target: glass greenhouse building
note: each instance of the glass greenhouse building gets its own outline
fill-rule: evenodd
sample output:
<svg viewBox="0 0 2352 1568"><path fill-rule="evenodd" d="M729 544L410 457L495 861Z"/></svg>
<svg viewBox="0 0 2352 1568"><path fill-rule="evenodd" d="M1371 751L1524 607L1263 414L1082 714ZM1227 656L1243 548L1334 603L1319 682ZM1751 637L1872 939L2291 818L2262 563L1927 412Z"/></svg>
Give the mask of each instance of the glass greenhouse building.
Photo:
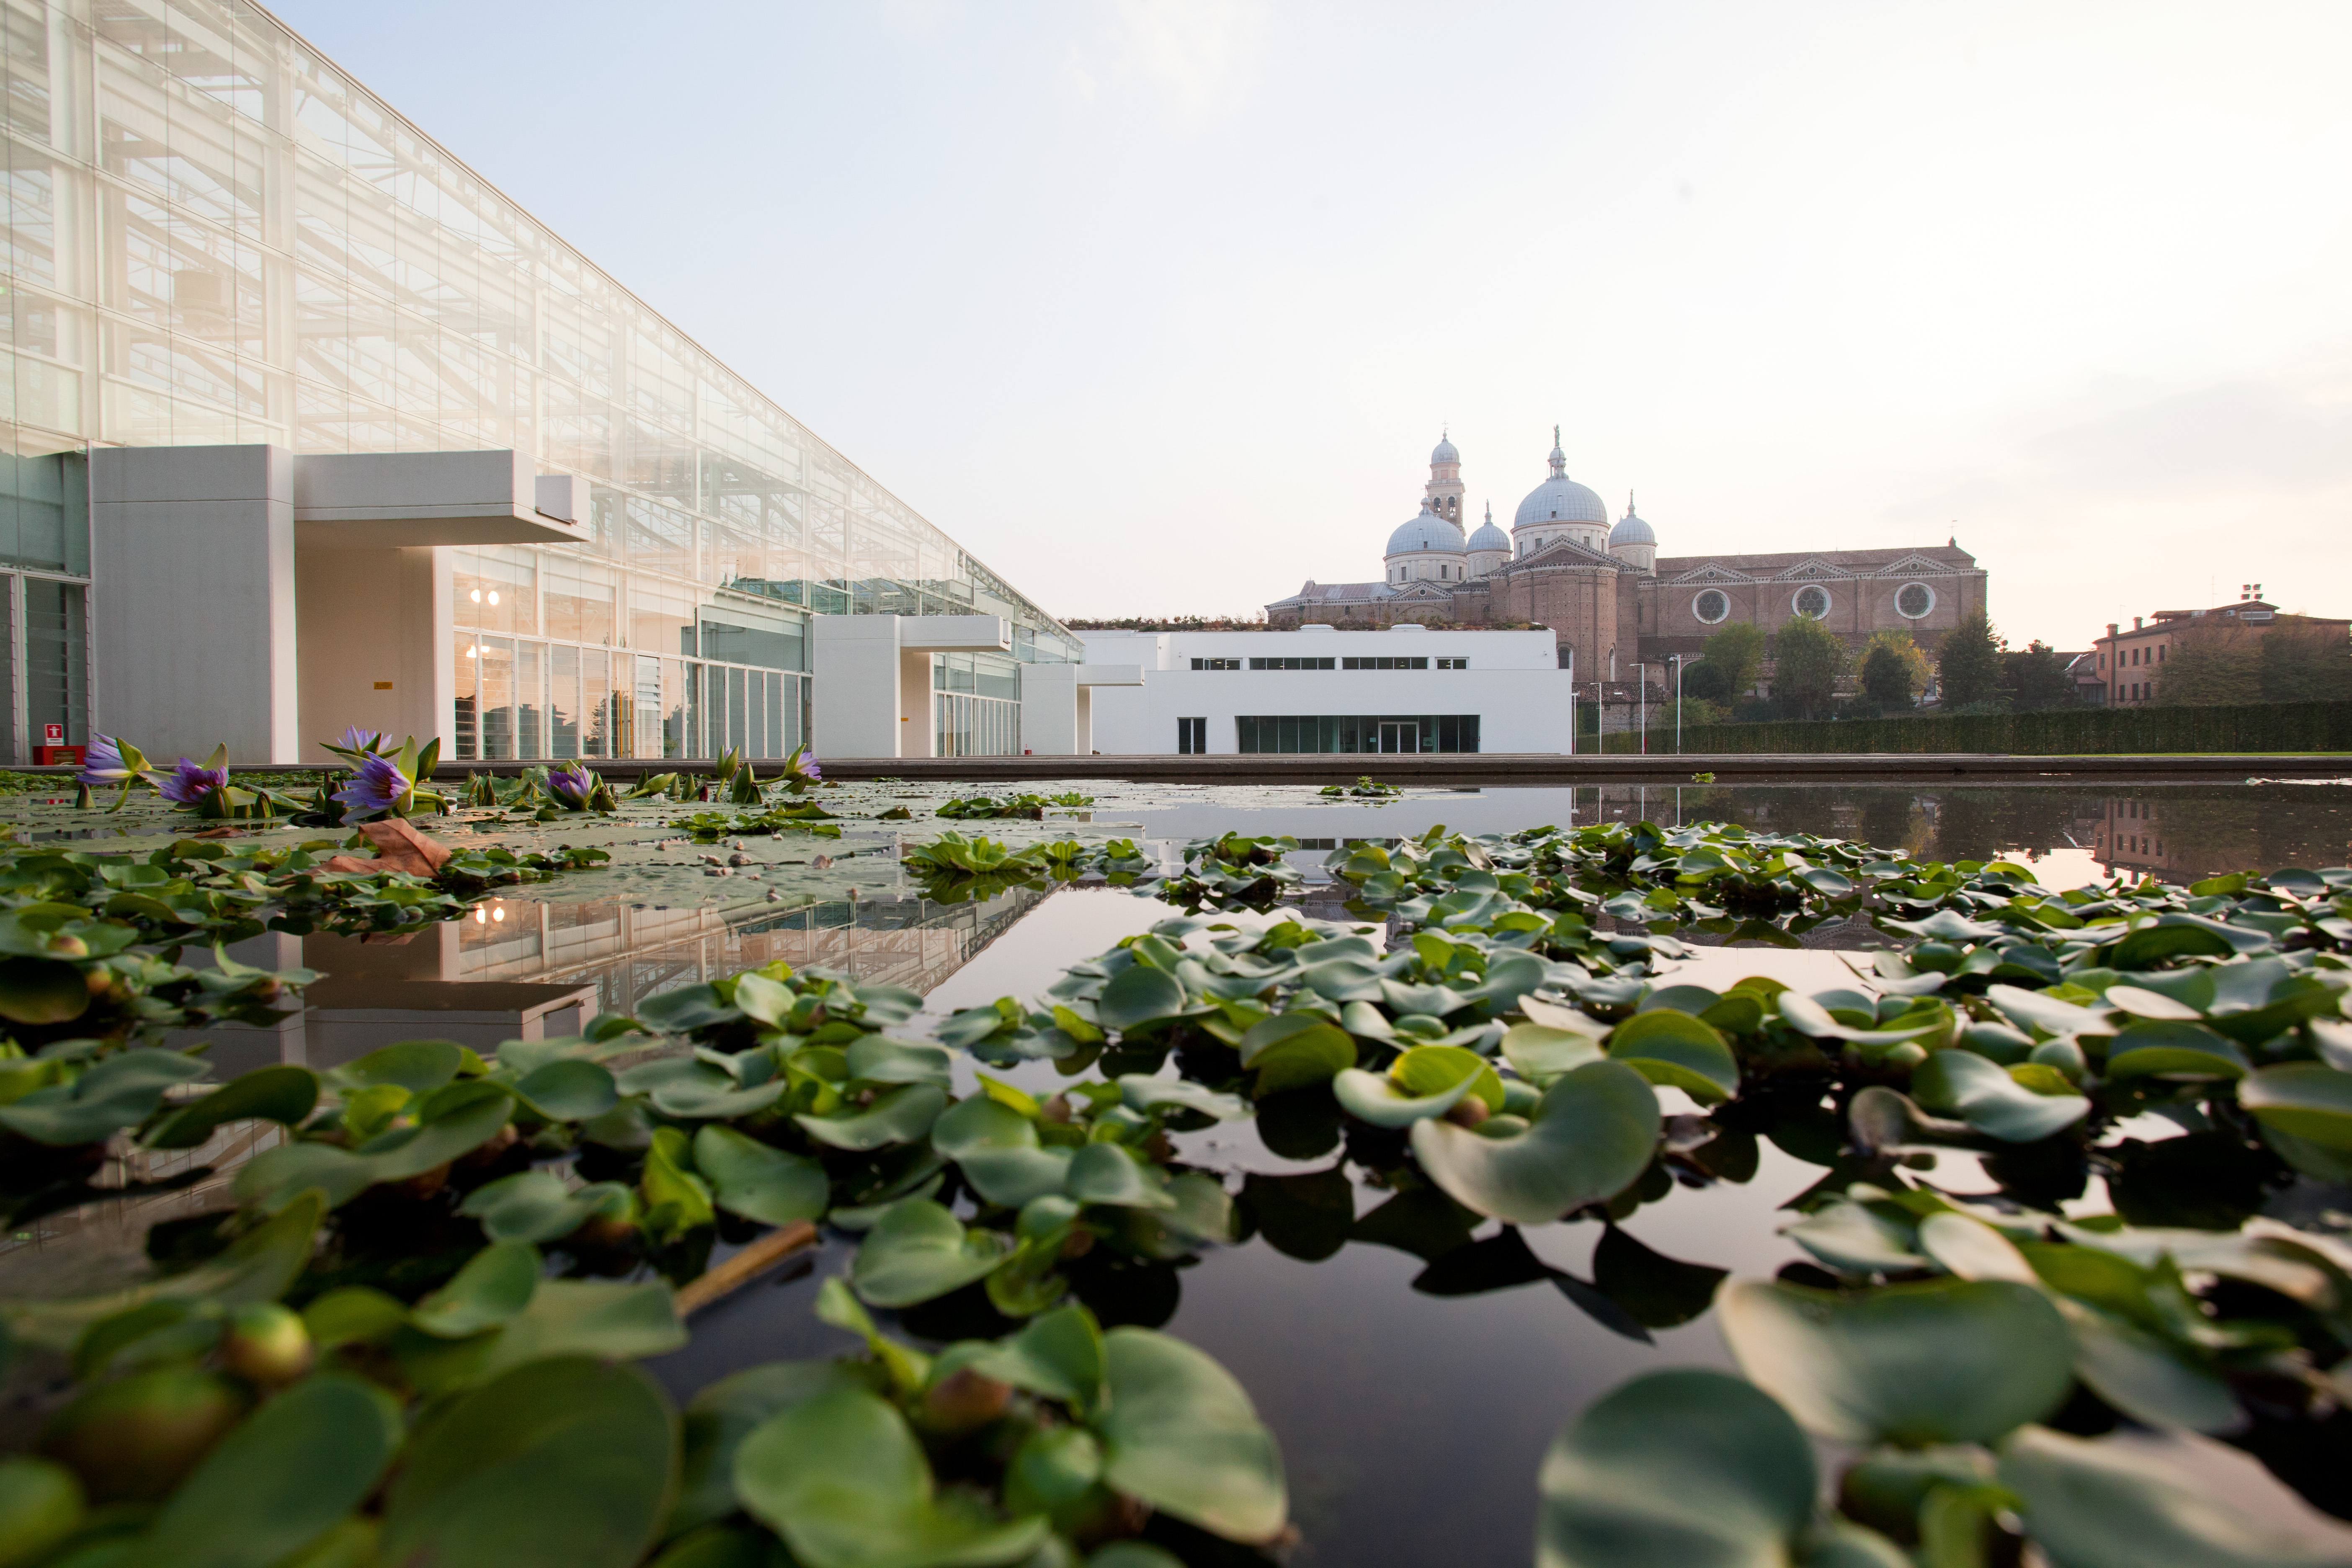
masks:
<svg viewBox="0 0 2352 1568"><path fill-rule="evenodd" d="M6 478L0 512L10 760L51 736L119 731L166 756L227 738L236 761L324 761L312 743L349 724L441 735L454 758L779 756L824 724L827 618L879 616L960 631L894 637L887 673L917 721L901 752L1020 751L1023 667L1078 662L1077 638L256 5L227 0L0 0L6 28ZM242 680L258 659L257 697L225 704L201 683Z"/></svg>

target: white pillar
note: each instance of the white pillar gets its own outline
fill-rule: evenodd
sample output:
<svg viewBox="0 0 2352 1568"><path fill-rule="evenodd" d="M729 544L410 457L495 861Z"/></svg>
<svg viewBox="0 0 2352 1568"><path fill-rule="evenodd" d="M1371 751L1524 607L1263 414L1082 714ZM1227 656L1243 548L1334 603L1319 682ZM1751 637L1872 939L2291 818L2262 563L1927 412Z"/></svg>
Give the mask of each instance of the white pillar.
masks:
<svg viewBox="0 0 2352 1568"><path fill-rule="evenodd" d="M298 687L293 454L271 446L99 448L91 452L92 604L96 676L91 729L127 737L158 763L203 755L223 742L236 763L295 763L303 759Z"/></svg>

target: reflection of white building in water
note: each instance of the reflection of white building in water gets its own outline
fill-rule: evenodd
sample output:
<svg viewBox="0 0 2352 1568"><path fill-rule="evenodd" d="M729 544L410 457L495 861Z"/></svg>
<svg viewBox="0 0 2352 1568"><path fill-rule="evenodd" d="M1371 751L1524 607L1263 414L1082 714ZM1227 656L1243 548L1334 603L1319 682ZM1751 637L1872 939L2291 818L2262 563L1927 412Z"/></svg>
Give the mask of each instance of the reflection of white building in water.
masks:
<svg viewBox="0 0 2352 1568"><path fill-rule="evenodd" d="M1570 689L1568 672L1558 668L1549 631L1444 631L1406 625L1378 631L1311 626L1293 631L1143 633L1086 632L1086 668L1108 681L1129 668L1140 678L1135 685L1097 685L1090 690L1091 750L1108 755L1262 752L1565 752L1570 750Z"/></svg>

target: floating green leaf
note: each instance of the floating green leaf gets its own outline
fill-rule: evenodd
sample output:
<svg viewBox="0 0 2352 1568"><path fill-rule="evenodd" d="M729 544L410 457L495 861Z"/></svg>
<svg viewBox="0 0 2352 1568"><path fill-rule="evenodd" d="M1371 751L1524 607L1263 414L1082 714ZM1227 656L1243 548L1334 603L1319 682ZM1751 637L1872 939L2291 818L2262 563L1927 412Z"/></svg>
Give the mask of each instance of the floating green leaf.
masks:
<svg viewBox="0 0 2352 1568"><path fill-rule="evenodd" d="M1742 1279L1727 1285L1717 1301L1719 1323L1744 1371L1816 1435L1843 1441L1906 1443L1988 1442L2046 1415L2064 1400L2073 1384L2071 1335L2056 1307L2037 1289L2004 1281L1952 1281L1892 1286L1851 1298L1782 1284Z"/></svg>
<svg viewBox="0 0 2352 1568"><path fill-rule="evenodd" d="M1104 1478L1111 1487L1196 1526L1236 1542L1267 1542L1281 1532L1286 1521L1287 1499L1279 1451L1239 1384L1213 1360L1186 1343L1148 1330L1128 1327L1105 1335L1108 1408L1097 1427L1105 1449Z"/></svg>
<svg viewBox="0 0 2352 1568"><path fill-rule="evenodd" d="M730 1128L709 1124L697 1131L692 1144L694 1164L715 1185L717 1206L751 1219L775 1226L821 1218L830 1199L830 1183L821 1163L761 1142Z"/></svg>
<svg viewBox="0 0 2352 1568"><path fill-rule="evenodd" d="M2009 1142L2032 1142L2062 1131L2089 1115L2091 1102L2079 1093L2039 1093L2013 1075L2032 1064L2011 1070L1969 1050L1935 1051L1913 1074L1912 1095L1926 1110L1956 1115L1989 1136Z"/></svg>
<svg viewBox="0 0 2352 1568"><path fill-rule="evenodd" d="M1550 1221L1583 1205L1609 1198L1633 1182L1648 1164L1656 1145L1661 1120L1655 1091L1639 1073L1622 1063L1600 1060L1564 1074L1546 1091L1526 1131L1493 1138L1435 1119L1417 1121L1411 1131L1413 1152L1429 1176L1456 1200L1483 1214L1525 1225Z"/></svg>
<svg viewBox="0 0 2352 1568"><path fill-rule="evenodd" d="M891 1205L866 1236L852 1267L851 1282L859 1298L877 1307L906 1307L940 1296L987 1276L1012 1253L1012 1239L996 1231L969 1231L946 1207L928 1200L911 1199Z"/></svg>
<svg viewBox="0 0 2352 1568"><path fill-rule="evenodd" d="M960 1492L941 1498L922 1449L897 1409L869 1393L846 1389L828 1392L788 1407L762 1424L740 1443L734 1466L735 1489L748 1512L780 1533L805 1568L965 1568L1021 1562L1037 1549L1050 1529L1042 1516L1005 1522L992 1518Z"/></svg>
<svg viewBox="0 0 2352 1568"><path fill-rule="evenodd" d="M242 1075L206 1096L184 1105L168 1114L142 1140L151 1147L173 1149L193 1147L204 1142L219 1125L237 1121L264 1120L298 1127L314 1110L320 1091L318 1076L303 1066L282 1064L261 1068Z"/></svg>
<svg viewBox="0 0 2352 1568"><path fill-rule="evenodd" d="M1738 1064L1717 1030L1696 1016L1669 1008L1643 1010L1617 1026L1606 1045L1610 1058L1634 1067L1654 1083L1681 1089L1704 1103L1715 1103L1738 1093L1740 1080Z"/></svg>
<svg viewBox="0 0 2352 1568"><path fill-rule="evenodd" d="M379 1556L385 1563L430 1562L436 1568L510 1568L525 1563L562 1563L567 1568L629 1568L646 1555L668 1509L678 1461L674 1414L656 1385L640 1371L578 1357L561 1357L523 1365L467 1394L416 1433L386 1502Z"/></svg>
<svg viewBox="0 0 2352 1568"><path fill-rule="evenodd" d="M2063 1568L2343 1568L2352 1562L2352 1548L2313 1544L2313 1531L2290 1532L2250 1518L2160 1468L2152 1468L2123 1445L2078 1438L2037 1426L2020 1431L2003 1448L2000 1481L2018 1496L2029 1533Z"/></svg>

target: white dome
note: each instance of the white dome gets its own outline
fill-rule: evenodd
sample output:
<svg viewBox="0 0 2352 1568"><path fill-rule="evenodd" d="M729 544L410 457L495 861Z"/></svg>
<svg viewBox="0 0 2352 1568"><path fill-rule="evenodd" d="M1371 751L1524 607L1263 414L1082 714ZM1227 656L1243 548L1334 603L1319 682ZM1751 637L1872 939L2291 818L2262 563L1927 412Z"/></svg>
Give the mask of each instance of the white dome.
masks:
<svg viewBox="0 0 2352 1568"><path fill-rule="evenodd" d="M1466 548L1473 552L1492 551L1507 554L1511 549L1510 539L1492 521L1490 509L1486 521L1470 536Z"/></svg>
<svg viewBox="0 0 2352 1568"><path fill-rule="evenodd" d="M1441 441L1433 450L1430 460L1433 465L1459 463L1459 452L1448 438L1442 437Z"/></svg>
<svg viewBox="0 0 2352 1568"><path fill-rule="evenodd" d="M1515 513L1514 531L1559 522L1606 524L1610 521L1602 500L1593 490L1566 477L1564 458L1556 428L1554 447L1549 457L1552 474L1525 498Z"/></svg>
<svg viewBox="0 0 2352 1568"><path fill-rule="evenodd" d="M1464 549L1463 538L1457 527L1446 520L1436 515L1424 501L1422 512L1392 531L1385 552L1389 557L1423 552L1461 554Z"/></svg>

